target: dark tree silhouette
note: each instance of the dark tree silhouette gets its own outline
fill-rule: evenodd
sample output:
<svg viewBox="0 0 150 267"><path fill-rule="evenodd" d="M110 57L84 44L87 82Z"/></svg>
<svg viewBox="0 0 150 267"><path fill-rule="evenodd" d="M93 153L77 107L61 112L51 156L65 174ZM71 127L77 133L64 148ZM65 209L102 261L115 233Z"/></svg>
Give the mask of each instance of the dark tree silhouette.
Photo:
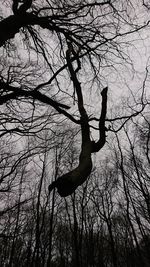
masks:
<svg viewBox="0 0 150 267"><path fill-rule="evenodd" d="M35 53L37 57L44 59L46 74L43 79L32 82L32 78L34 77L37 70L34 63L32 66L29 74L26 74L27 66L21 66L20 59L15 53L14 62L8 60L10 66L6 67L5 75L1 70L0 77L0 105L6 105L15 101L18 103L26 102L31 104L33 111L42 103L46 106L51 106L58 115L62 115L80 127L82 140L78 166L74 169L58 178L58 179L48 187L50 192L55 186L61 196L66 196L72 194L78 186L82 184L90 174L92 169L92 153L98 152L104 145L106 140L106 129L105 125L107 108L107 87L102 86L99 75L101 64L110 60L112 55L123 58L120 46L121 42L121 38L137 31L144 27L150 22L144 22L144 24L134 25L128 17L128 10L130 2L121 1L118 7L117 1L106 0L98 1L87 1L89 0L70 2L72 1L47 1L19 0L11 0L12 5L6 18L1 15L0 26L0 46L7 50L13 50L15 45L15 40L19 40L25 45L26 51L31 51ZM92 117L85 108L83 100L83 92L85 84L81 82L79 77L81 72L82 78L85 74L84 67L91 69L92 76L90 80L97 81L98 90L101 90L102 101L100 118ZM60 85L60 79L66 75L68 70L70 80L74 91L73 95ZM98 122L99 140L96 142L91 139L90 133L92 121ZM8 128L4 126L4 133L15 133L22 134L27 132L22 128L23 123L20 121L21 127ZM75 116L69 109L72 98L76 105L78 113ZM131 115L113 119L108 121L124 119L124 123L134 115ZM48 45L52 38L56 46ZM29 52L28 61L29 66L31 60ZM88 62L86 66L84 66L84 59ZM17 72L12 74L11 68ZM42 72L37 73L39 79ZM134 113L135 117L141 110ZM58 55L54 52L57 47ZM50 90L55 86L54 92ZM47 74L51 76L47 80ZM31 113L31 118L35 117ZM69 95L69 101L66 100ZM145 108L143 104L142 110Z"/></svg>
<svg viewBox="0 0 150 267"><path fill-rule="evenodd" d="M81 134L82 138L81 151L79 159L79 166L74 169L58 178L57 181L53 182L49 187L49 191L56 187L57 187L60 196L65 197L71 194L75 191L78 186L85 182L85 181L90 174L92 169L92 162L91 155L93 152L97 152L104 146L106 137L105 130L106 132L105 122L107 107L107 93L108 87L104 88L101 93L102 97L102 104L101 115L99 121L99 130L100 136L98 142L91 141L90 134L89 119L84 105L82 93L81 85L77 77L77 73L80 69L80 65L79 62L76 70L74 70L71 60L71 55L72 49L69 47L66 53L67 64L74 87L77 95L78 103L78 109L80 114Z"/></svg>

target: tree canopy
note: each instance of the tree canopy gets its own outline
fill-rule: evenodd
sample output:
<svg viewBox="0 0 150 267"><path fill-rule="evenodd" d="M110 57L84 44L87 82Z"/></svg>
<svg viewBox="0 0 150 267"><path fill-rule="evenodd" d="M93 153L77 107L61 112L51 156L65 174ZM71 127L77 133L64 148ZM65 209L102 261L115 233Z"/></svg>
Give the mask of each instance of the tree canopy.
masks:
<svg viewBox="0 0 150 267"><path fill-rule="evenodd" d="M149 1L129 0L72 0L2 0L0 10L0 141L1 148L0 155L0 242L0 266L42 266L63 267L84 266L95 267L99 266L128 267L149 266L150 220L150 157L149 152L150 148L149 89Z"/></svg>
<svg viewBox="0 0 150 267"><path fill-rule="evenodd" d="M37 120L41 123L42 110L39 111L39 104L46 111L49 107L53 108L51 112L56 112L62 119L62 115L74 124L80 125L82 138L81 143L81 150L78 167L62 176L49 187L50 190L56 186L60 195L66 196L72 193L81 184L86 180L92 169L92 163L91 154L99 151L105 145L106 133L107 128L105 127L107 99L107 92L106 88L109 82L105 79L101 79L101 73L103 68L109 68L110 63L115 69L115 61L123 59L124 55L124 51L122 51L122 38L127 42L127 36L138 31L147 25L148 21L138 24L138 20L134 22L133 18L133 14L136 2L132 4L128 1L96 1L42 1L33 1L29 0L23 1L16 0L6 3L7 11L2 10L5 17L1 17L0 26L1 35L0 41L6 60L2 56L1 65L1 75L0 86L1 94L0 103L15 112L16 127L11 127L10 119L7 127L7 121L2 134L15 132L20 134L29 133ZM101 94L102 98L101 115L94 117L94 111L90 112L86 107L88 94L90 95L95 90ZM99 140L95 142L91 134L94 121L98 124L96 127L99 132ZM27 118L23 116L19 117L22 109L26 109ZM88 104L93 106L96 104L91 102ZM130 7L132 12L127 12ZM109 113L106 120L109 121Z"/></svg>

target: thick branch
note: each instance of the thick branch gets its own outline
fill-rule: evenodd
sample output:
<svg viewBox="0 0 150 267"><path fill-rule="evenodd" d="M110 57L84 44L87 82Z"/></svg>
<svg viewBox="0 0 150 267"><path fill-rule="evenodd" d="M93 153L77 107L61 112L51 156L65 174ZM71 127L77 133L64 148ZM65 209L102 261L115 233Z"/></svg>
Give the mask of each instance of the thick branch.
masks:
<svg viewBox="0 0 150 267"><path fill-rule="evenodd" d="M68 118L75 123L79 125L80 121L75 119L74 117L64 110L65 109L69 109L70 107L64 104L58 102L43 94L36 90L28 91L21 88L18 88L10 85L2 81L0 81L0 89L4 89L7 94L0 96L0 105L4 104L5 103L14 99L17 99L21 97L31 98L35 100L37 100L41 102L51 106L61 114L65 115Z"/></svg>
<svg viewBox="0 0 150 267"><path fill-rule="evenodd" d="M35 16L31 15L33 14L28 14L26 13L22 15L23 14L19 13L15 15L12 15L6 18L0 22L0 33L1 31L0 40L0 46L4 45L6 41L7 41L12 38L14 38L15 34L18 33L21 28L27 26L27 25L31 25L35 24Z"/></svg>
<svg viewBox="0 0 150 267"><path fill-rule="evenodd" d="M106 136L105 131L106 133L105 123L107 108L107 94L108 88L104 88L101 94L102 96L102 105L101 114L99 122L99 127L100 137L98 142L94 142L90 140L90 133L89 126L88 122L85 116L85 121L82 116L81 119L81 124L82 142L81 151L79 159L79 163L78 167L71 171L63 175L57 179L57 181L51 183L49 187L49 192L50 192L56 187L60 196L65 197L73 193L79 185L83 184L86 180L90 174L92 170L92 163L91 154L94 152L98 152L104 145L106 141Z"/></svg>
<svg viewBox="0 0 150 267"><path fill-rule="evenodd" d="M106 87L106 89L105 87L101 93L102 97L102 102L101 115L99 121L99 138L98 142L94 143L93 144L93 151L91 152L98 152L104 145L106 141L106 129L105 124L107 109L107 95L108 87Z"/></svg>
<svg viewBox="0 0 150 267"><path fill-rule="evenodd" d="M70 73L71 79L75 88L78 100L78 107L80 115L82 140L81 151L79 159L79 163L77 167L73 170L65 174L60 177L54 182L50 183L49 190L50 192L56 187L60 196L65 197L73 193L79 185L83 184L86 180L90 174L92 170L92 161L91 156L92 152L96 152L100 150L103 146L105 143L105 122L107 106L107 88L104 88L101 94L102 94L102 107L100 119L99 123L100 137L99 141L97 143L93 143L90 138L90 129L88 121L88 116L84 107L83 100L82 92L80 82L78 81L77 74L73 67L72 62L70 58L70 52L71 54L70 47L69 46L68 52L67 50L66 56L68 67ZM79 66L76 68L80 70Z"/></svg>
<svg viewBox="0 0 150 267"><path fill-rule="evenodd" d="M82 92L81 86L79 80L78 82L77 73L74 69L72 63L72 57L71 59L70 55L72 52L73 48L71 44L69 42L69 47L66 53L66 57L68 68L70 73L71 79L73 83L74 87L75 88L78 100L78 109L80 113L81 119L85 120L85 118L88 122L88 119L86 111L84 108ZM78 64L79 59L79 57L77 62Z"/></svg>
<svg viewBox="0 0 150 267"><path fill-rule="evenodd" d="M90 139L90 133L88 121L88 117L86 111L84 107L81 86L78 80L76 71L73 68L73 66L70 57L71 52L69 47L68 52L67 50L66 56L68 67L73 84L76 91L77 96L78 100L78 107L80 115L81 126L82 142L81 151L79 159L79 165L73 170L63 175L56 180L58 181L53 182L49 187L49 191L50 191L55 187L57 187L58 192L60 196L65 197L73 193L79 185L83 184L83 183L87 178L90 174L92 169L92 161L91 157L92 147L92 143Z"/></svg>
<svg viewBox="0 0 150 267"><path fill-rule="evenodd" d="M34 13L23 12L23 13L18 10L18 12L17 13L6 18L1 21L0 22L0 34L1 32L0 39L0 46L4 45L6 41L7 41L12 38L14 38L15 34L17 34L23 26L24 27L38 25L42 28L45 29L47 29L51 31L55 31L61 33L62 33L66 36L68 40L72 40L72 32L67 29L66 31L66 29L62 27L58 27L52 19L53 18L49 16L41 17L37 17L39 16L32 14Z"/></svg>

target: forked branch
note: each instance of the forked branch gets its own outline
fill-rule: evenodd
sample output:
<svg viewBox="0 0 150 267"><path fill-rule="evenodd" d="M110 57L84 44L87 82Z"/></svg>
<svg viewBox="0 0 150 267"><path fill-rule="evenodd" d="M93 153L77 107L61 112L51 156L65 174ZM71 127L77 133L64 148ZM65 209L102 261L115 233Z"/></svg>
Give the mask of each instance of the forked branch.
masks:
<svg viewBox="0 0 150 267"><path fill-rule="evenodd" d="M81 151L79 158L79 162L78 166L74 169L58 178L58 179L50 184L49 189L49 193L56 187L60 196L65 197L71 194L75 191L77 187L84 183L90 174L92 170L92 156L91 158L92 153L100 150L104 146L106 138L105 133L106 130L105 125L105 121L107 109L107 88L104 88L101 94L102 96L102 103L101 114L99 122L99 126L100 136L98 142L91 141L90 134L90 129L88 116L84 106L82 91L80 82L78 80L77 76L77 72L81 67L79 64L79 58L77 61L77 68L75 71L71 59L71 54L74 54L71 49L73 49L72 47L68 47L66 54L67 63L70 75L77 95L78 103L78 108L80 115L81 134L82 138Z"/></svg>

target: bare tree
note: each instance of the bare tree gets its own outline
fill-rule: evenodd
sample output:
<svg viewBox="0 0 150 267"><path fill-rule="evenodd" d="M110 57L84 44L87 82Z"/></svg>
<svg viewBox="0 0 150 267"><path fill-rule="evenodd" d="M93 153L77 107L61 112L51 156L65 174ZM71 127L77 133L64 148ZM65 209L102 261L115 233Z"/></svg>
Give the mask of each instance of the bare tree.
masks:
<svg viewBox="0 0 150 267"><path fill-rule="evenodd" d="M15 126L13 120L7 115L5 116L6 120L1 129L3 135L7 136L12 133L16 135L27 135L36 133L44 128L47 121L45 114L49 117L50 111L53 119L57 114L59 122L64 118L69 120L81 128L81 152L79 158L79 164L74 170L62 176L54 183L50 185L49 190L51 190L56 186L61 196L66 196L74 192L74 190L86 180L92 169L92 161L91 157L92 153L98 152L104 145L106 140L106 129L105 125L107 105L107 88L101 80L101 67L110 66L115 70L115 60L119 61L126 60L124 52L122 52L121 39L136 32L146 26L150 22L134 23L128 11L129 6L134 11L136 4L132 5L129 1L110 1L90 2L86 0L73 2L67 1L36 1L28 0L24 1L16 0L12 0L6 4L7 12L2 9L2 14L0 24L0 45L4 55L7 55L6 59L1 59L0 99L0 103L6 110L5 114L11 113L15 119ZM86 104L83 100L85 89L91 91L95 86L101 91L102 101L101 114L99 118L92 116L92 112L85 108ZM92 140L91 133L94 121L100 125L96 128L101 136L97 142ZM86 68L89 72L88 76L89 86L83 77L87 77ZM69 108L72 102L75 104L72 110ZM21 112L26 109L24 114Z"/></svg>

